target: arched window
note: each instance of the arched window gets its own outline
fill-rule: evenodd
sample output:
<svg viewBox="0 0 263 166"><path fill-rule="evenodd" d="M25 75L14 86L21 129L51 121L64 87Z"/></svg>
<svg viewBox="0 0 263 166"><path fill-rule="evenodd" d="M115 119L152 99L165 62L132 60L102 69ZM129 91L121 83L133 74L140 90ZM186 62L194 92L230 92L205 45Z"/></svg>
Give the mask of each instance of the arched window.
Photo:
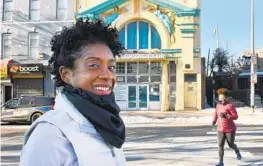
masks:
<svg viewBox="0 0 263 166"><path fill-rule="evenodd" d="M161 47L161 41L160 36L155 27L152 25L146 22L142 21L134 21L136 22L132 22L124 26L119 32L119 37L120 41L126 49L136 50L141 49L155 49L153 48L160 49Z"/></svg>

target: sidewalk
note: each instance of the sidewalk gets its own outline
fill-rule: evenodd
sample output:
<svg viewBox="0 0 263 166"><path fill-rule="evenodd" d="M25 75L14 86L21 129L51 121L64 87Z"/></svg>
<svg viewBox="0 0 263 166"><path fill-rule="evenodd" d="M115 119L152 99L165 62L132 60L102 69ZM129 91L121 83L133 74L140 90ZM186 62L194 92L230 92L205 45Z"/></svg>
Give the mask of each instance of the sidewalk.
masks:
<svg viewBox="0 0 263 166"><path fill-rule="evenodd" d="M188 111L172 112L150 111L121 111L120 115L121 115L126 125L127 124L160 124L177 123L208 124L210 125L213 117L214 112L214 108L209 110L195 111ZM239 117L237 121L236 122L237 124L246 125L263 125L263 112L261 112L261 109L256 109L254 113L253 114L250 108L238 108L237 110Z"/></svg>

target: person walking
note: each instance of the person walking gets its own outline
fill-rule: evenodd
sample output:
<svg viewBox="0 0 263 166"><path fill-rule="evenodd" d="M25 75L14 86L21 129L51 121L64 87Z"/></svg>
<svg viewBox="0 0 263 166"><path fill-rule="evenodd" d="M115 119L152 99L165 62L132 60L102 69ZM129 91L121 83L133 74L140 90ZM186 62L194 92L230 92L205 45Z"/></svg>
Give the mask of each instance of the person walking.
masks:
<svg viewBox="0 0 263 166"><path fill-rule="evenodd" d="M227 94L227 90L222 88L217 91L218 95L219 102L221 102L216 105L216 107L212 123L213 127L217 122L217 130L218 144L219 162L214 166L224 166L223 160L224 154L224 149L225 141L227 141L229 147L233 149L235 152L238 160L241 160L242 158L241 154L236 144L235 143L235 136L237 127L236 126L234 122L234 120L238 120L238 115L234 105L228 102L226 98Z"/></svg>

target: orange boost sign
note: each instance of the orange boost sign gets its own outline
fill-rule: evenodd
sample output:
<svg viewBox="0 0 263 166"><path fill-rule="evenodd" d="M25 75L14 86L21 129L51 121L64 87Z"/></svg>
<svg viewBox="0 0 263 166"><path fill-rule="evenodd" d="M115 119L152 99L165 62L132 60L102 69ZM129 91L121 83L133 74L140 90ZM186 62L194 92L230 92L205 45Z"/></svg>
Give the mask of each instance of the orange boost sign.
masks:
<svg viewBox="0 0 263 166"><path fill-rule="evenodd" d="M10 64L9 67L9 73L13 75L26 74L42 75L43 73L43 65L41 64Z"/></svg>

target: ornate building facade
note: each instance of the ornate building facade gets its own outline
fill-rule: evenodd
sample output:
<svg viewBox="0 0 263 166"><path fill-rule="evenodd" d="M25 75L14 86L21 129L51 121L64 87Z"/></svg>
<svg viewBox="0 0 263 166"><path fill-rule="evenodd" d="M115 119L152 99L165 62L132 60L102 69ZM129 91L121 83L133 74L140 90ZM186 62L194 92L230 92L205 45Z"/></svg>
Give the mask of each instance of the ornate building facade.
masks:
<svg viewBox="0 0 263 166"><path fill-rule="evenodd" d="M201 57L200 40L200 0L99 0L95 1L83 0L76 0L75 7L75 19L103 19L105 23L117 28L119 31L119 38L126 50L124 54L117 59L117 84L115 88L116 98L117 102L122 110L159 110L163 111L176 110L176 111L193 109L198 111L204 107L205 97L205 84L204 61Z"/></svg>

